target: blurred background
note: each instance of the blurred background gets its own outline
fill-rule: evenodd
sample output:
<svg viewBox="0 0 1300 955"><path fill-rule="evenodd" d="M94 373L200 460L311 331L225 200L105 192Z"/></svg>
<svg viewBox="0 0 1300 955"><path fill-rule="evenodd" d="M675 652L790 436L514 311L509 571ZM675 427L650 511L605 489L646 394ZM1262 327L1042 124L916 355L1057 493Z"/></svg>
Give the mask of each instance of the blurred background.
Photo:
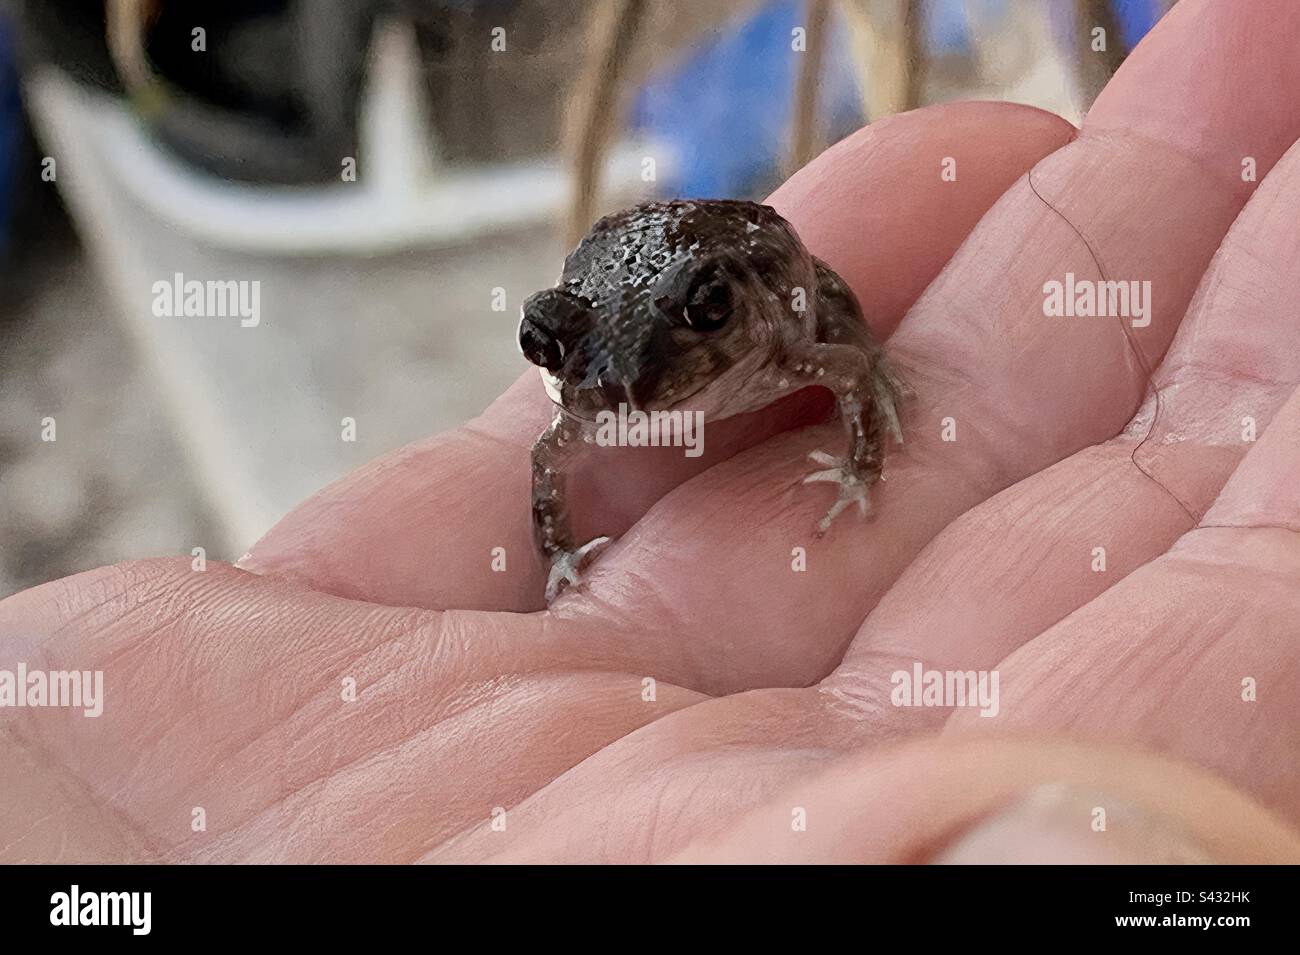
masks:
<svg viewBox="0 0 1300 955"><path fill-rule="evenodd" d="M471 419L526 368L513 340L521 299L553 282L569 244L602 212L655 196L762 197L791 170L862 124L927 103L978 97L1029 103L1079 121L1098 89L1172 0L207 0L0 0L0 595L117 560L202 550L208 559L235 559L299 500L380 453ZM259 319L158 314L154 284L196 281L259 283Z"/></svg>

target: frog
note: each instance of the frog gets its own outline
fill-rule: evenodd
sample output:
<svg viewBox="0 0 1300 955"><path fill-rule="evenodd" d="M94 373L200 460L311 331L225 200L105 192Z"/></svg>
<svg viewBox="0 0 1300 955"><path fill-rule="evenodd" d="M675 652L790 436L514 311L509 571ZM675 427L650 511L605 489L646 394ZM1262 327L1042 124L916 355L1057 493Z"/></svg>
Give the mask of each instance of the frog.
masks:
<svg viewBox="0 0 1300 955"><path fill-rule="evenodd" d="M848 445L843 455L814 450L809 456L816 467L802 479L804 484L827 482L839 487L836 498L813 532L821 538L841 513L855 505L864 520L871 512L868 490L882 477L887 443L904 440L899 411L910 391L869 328L853 290L829 265L809 252L792 225L768 204L736 199L677 199L646 202L601 218L567 256L555 285L527 297L521 308L517 342L525 359L537 367L554 413L531 449L531 508L533 540L548 570L545 596L548 606L567 588L577 586L586 567L611 541L607 535L579 544L573 532L566 474L593 440L598 417L621 407L649 412L688 409L713 421L759 409L808 386L821 386L833 393Z"/></svg>

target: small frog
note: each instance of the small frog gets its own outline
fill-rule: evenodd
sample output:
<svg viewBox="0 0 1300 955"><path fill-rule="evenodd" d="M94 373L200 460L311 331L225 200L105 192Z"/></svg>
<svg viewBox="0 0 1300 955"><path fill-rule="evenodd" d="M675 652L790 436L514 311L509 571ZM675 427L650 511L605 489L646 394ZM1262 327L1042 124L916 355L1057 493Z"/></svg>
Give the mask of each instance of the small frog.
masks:
<svg viewBox="0 0 1300 955"><path fill-rule="evenodd" d="M898 408L906 388L884 359L847 284L824 263L809 254L791 226L771 207L753 202L725 200L649 202L601 219L567 258L558 285L530 296L523 305L518 341L525 358L539 367L546 391L556 406L554 418L532 448L532 513L535 542L550 567L546 595L549 604L566 584L577 584L580 571L609 539L601 537L577 547L571 528L563 471L583 445L592 443L598 413L625 406L642 411L689 409L716 420L756 409L812 384L834 392L847 434L848 452L841 458L819 451L809 456L820 467L803 480L838 483L839 496L817 528L819 537L845 508L856 503L864 518L868 512L867 488L881 476L887 434L902 442Z"/></svg>

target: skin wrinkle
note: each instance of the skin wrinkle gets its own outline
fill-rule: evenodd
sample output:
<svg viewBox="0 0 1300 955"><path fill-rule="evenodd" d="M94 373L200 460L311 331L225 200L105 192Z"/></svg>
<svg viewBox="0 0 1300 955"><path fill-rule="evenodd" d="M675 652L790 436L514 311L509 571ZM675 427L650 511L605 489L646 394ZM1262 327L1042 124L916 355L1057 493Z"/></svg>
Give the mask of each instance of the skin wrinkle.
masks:
<svg viewBox="0 0 1300 955"><path fill-rule="evenodd" d="M1286 196L1290 180L1286 175L1300 164L1300 149L1293 147L1279 162L1272 175L1261 183L1249 208L1233 225L1207 271L1208 283L1204 279L1189 310L1198 318L1175 338L1169 359L1157 374L1154 389L1157 402L1165 392L1190 383L1210 382L1234 384L1239 406L1243 395L1243 381L1264 385L1280 384L1279 380L1252 373L1242 362L1250 355L1264 357L1268 350L1254 337L1225 355L1222 351L1212 349L1206 359L1206 347L1221 341L1226 328L1214 317L1222 299L1235 303L1232 265L1238 270L1258 264L1260 258L1253 252L1252 243L1259 244L1260 222L1269 223ZM1170 436L1168 424L1161 430L1154 418L1145 437L1133 450L1134 461L1144 444L1162 431L1167 443ZM1197 507L1183 504L1194 524L1201 517ZM1275 286L1285 284L1283 274L1271 271ZM1153 463L1159 462L1160 451L1152 448ZM1203 436L1211 430L1203 425L1195 429ZM1286 319L1279 313L1273 324L1282 324ZM1189 417L1184 409L1181 417L1185 428ZM1262 311L1266 317L1276 310L1265 307ZM1199 424L1205 420L1202 416L1190 419ZM1267 416L1262 416L1261 425L1267 425ZM1255 392L1260 397L1268 388ZM1274 409L1283 402L1279 400L1273 403ZM1275 255L1274 246L1265 246Z"/></svg>
<svg viewBox="0 0 1300 955"><path fill-rule="evenodd" d="M1241 524L1224 523L1220 524L1202 524L1188 531L1188 533L1199 530L1222 529L1232 530L1237 529L1272 530L1295 532L1300 533L1300 526L1277 524Z"/></svg>
<svg viewBox="0 0 1300 955"><path fill-rule="evenodd" d="M624 637L623 646L632 653L637 652L633 636L639 631L643 634L652 626L659 632L670 631L681 624L669 599L661 599L656 608L659 612L648 618L654 622L650 625L638 618L628 616L617 604L596 598L595 605L580 610L575 618L588 625L602 619L616 623L610 632ZM703 668L684 645L674 661L646 661L645 672L652 672L657 682L666 681L704 700L712 695L702 688L706 681ZM644 593L655 594L657 587L653 580L632 572L628 582L642 586ZM562 618L553 617L550 611L539 612L544 626L554 627ZM593 619L592 609L597 612L597 620ZM565 643L563 635L557 642Z"/></svg>
<svg viewBox="0 0 1300 955"><path fill-rule="evenodd" d="M78 774L62 760L35 734L25 733L19 727L7 727L0 730L0 740L6 737L21 743L25 754L33 761L42 761L57 773L57 785L62 789L71 789L75 798L94 805L101 816L106 813L124 836L141 847L152 856L156 857L160 855L159 847L146 831L145 827L121 810L111 801L96 800L97 792L82 775Z"/></svg>
<svg viewBox="0 0 1300 955"><path fill-rule="evenodd" d="M561 616L564 610L541 612L532 616L541 623L544 645L552 648L560 660L584 659L597 667L611 667L622 671L651 675L661 684L667 683L705 699L709 694L697 687L704 682L700 674L700 666L689 645L681 644L672 648L673 658L647 656L647 648L654 633L672 629L673 611L667 607L643 620L628 617L626 626L618 626L621 607L611 604L608 608L598 605L599 617L592 614L590 605L574 608L568 616ZM611 646L599 641L599 637L610 637Z"/></svg>
<svg viewBox="0 0 1300 955"><path fill-rule="evenodd" d="M702 757L714 757L708 750L674 754L673 766L659 766L647 777L657 817L667 812L680 821L687 806L697 807L693 810L725 819L748 800L718 797L718 784L731 782L736 777L727 765L702 764ZM657 854L645 831L655 825L634 793L616 793L611 801L594 802L590 797L570 808L574 816L602 815L618 821L624 830L619 841L621 853L614 855L605 850L594 861L653 862L681 848L685 832L669 826ZM836 748L798 749L750 744L744 746L745 766L749 773L744 782L753 789L748 802L763 796L773 785L760 782L765 768L776 766L784 779L790 759L809 770L818 770L844 751ZM531 857L529 838L486 852L480 846L488 837L475 830L466 830L431 850L419 861L443 864L470 860L496 863L527 862ZM513 811L513 818L528 821L528 815L549 786L520 803ZM585 858L584 845L570 845L569 852L582 852L577 858ZM701 769L696 773L686 771L694 765ZM627 835L629 825L634 835Z"/></svg>
<svg viewBox="0 0 1300 955"><path fill-rule="evenodd" d="M498 704L497 700L488 699L478 702L444 719L436 721L412 737L399 737L373 749L361 753L349 761L332 766L315 777L296 784L268 803L264 803L252 814L224 832L221 838L205 845L192 846L181 843L171 850L172 861L179 861L192 851L212 862L223 859L222 845L238 841L240 834L258 829L267 817L275 815L290 801L304 801L314 793L322 791L342 776L367 767L383 764L393 752L413 743L419 736L446 729L446 724L470 717L475 710ZM306 802L309 812L312 804Z"/></svg>
<svg viewBox="0 0 1300 955"><path fill-rule="evenodd" d="M47 652L57 645L59 638L88 620L113 602L120 601L129 605L124 608L124 614L131 614L144 609L157 600L162 600L172 596L165 588L160 587L137 594L134 584L121 586L87 608L77 612L46 635L37 638L39 643L30 648ZM128 562L109 569L105 576L119 577L129 581L139 562ZM46 587L54 589L50 584L27 592L33 600ZM20 593L17 598L27 596ZM134 598L128 601L128 595Z"/></svg>
<svg viewBox="0 0 1300 955"><path fill-rule="evenodd" d="M973 494L976 501L1015 481L1010 463L999 451L1000 441L996 435L996 429L985 424L989 419L1000 420L1009 425L1009 421L999 419L996 413L983 418L961 415L963 448L975 444L976 453L956 456L944 453L943 447L933 444L921 445L915 440L908 441L906 437L908 426L914 431L921 421L939 421L964 405L958 398L966 388L972 389L979 373L972 369L958 376L944 375L951 382L955 377L961 383L952 387L946 400L928 400L918 397L914 406L904 411L905 444L894 454L897 458L944 473L945 479L955 482L961 481ZM935 381L943 379L927 370L915 370L910 381L925 383L933 387ZM972 431L977 439L974 443L969 439Z"/></svg>
<svg viewBox="0 0 1300 955"><path fill-rule="evenodd" d="M1034 195L1063 220L1081 241L1092 259L1101 280L1108 281L1116 276L1103 264L1096 239L1090 239L1073 219L1043 196L1042 192L1033 184L1033 169L1027 175L1027 182ZM1152 365L1160 360L1160 355L1150 357L1146 355L1126 319L1119 317L1119 324L1132 356L1136 360L1142 379L1141 386L1144 392L1149 388L1153 376ZM1239 207L1250 194L1250 190L1242 190L1239 181L1235 187L1225 191L1239 196L1233 204ZM1158 390L1155 396L1156 408L1150 429L1154 430L1160 411L1160 398ZM1079 141L1098 141L1085 130ZM1179 151L1179 157L1195 164L1195 157ZM1113 146L1128 138L1111 136L1108 141ZM1150 142L1135 134L1131 139ZM1134 457L1134 466L1142 470Z"/></svg>
<svg viewBox="0 0 1300 955"><path fill-rule="evenodd" d="M16 729L0 728L0 759L9 768L15 770L20 759L30 766L44 767L56 774L52 784L57 791L76 803L77 813L93 816L95 824L94 838L102 838L106 827L111 827L111 835L142 857L141 861L153 861L158 855L142 830L125 814L118 812L111 806L96 802L94 795L83 779L71 772L42 747L38 739L26 738ZM30 821L9 845L0 850L0 856L11 862L47 862L45 858L15 858L7 852L8 848L25 840L46 820L52 818L57 810L52 809ZM64 858L69 841L68 833L65 828L60 835L59 858ZM12 759L11 752L18 747L22 750ZM50 805L43 800L41 806Z"/></svg>
<svg viewBox="0 0 1300 955"><path fill-rule="evenodd" d="M661 798L661 788L684 777L690 780L690 767L707 758L736 758L737 751L745 754L743 765L751 774L747 781L749 798L739 798L735 792L723 797L710 789L710 802L725 798L728 816L771 790L779 778L765 784L755 770L770 775L773 753L797 761L792 773L806 761L800 754L814 754L814 762L822 762L826 755L845 751L853 741L850 736L829 737L823 723L792 736L790 710L776 707L778 697L820 711L822 702L805 690L760 691L716 701L725 706L740 700L768 704L757 712L750 711L743 726L728 725L723 738L711 731L698 740L673 733L675 723L688 726L691 714L680 711L629 734L626 746L610 746L557 778L527 800L522 808L536 816L546 812L548 798L558 802L558 811L537 820L541 825L535 831L539 839L549 838L549 832L564 828L566 819L582 820L581 832L594 822L593 816L620 820L620 824L635 817L619 810L620 800L638 801L638 793L648 787L652 798ZM588 805L590 798L575 794L566 785L581 773L605 780L634 779L637 784L612 792L605 786L599 790L610 797L597 806ZM447 862L475 858L488 836L482 832L465 834L449 842L425 861ZM648 772L640 767L655 754L646 749L663 750L667 760ZM583 846L570 847L578 855L561 857L561 861L591 861ZM512 832L527 831L529 817L515 813ZM517 847L506 850L513 861L528 861L529 852ZM716 771L708 775L725 783L737 778L737 773ZM708 807L693 806L694 815L709 817ZM772 737L784 733L785 739L780 747L771 743ZM700 777L693 789L698 790L706 780ZM755 755L768 754L769 759L755 761ZM745 734L739 741L731 739L737 732ZM639 750L629 747L641 742Z"/></svg>
<svg viewBox="0 0 1300 955"><path fill-rule="evenodd" d="M511 813L517 813L517 809L523 804L530 798L533 797L529 795L525 795L523 799L515 799L515 808L512 809ZM434 845L437 845L437 843L429 843L431 844L425 847L429 850L433 850ZM639 728L635 728L637 729L630 730L630 733L636 733ZM565 773L560 773L561 777ZM589 754L588 759L591 758ZM565 772L569 772L566 769ZM590 755L595 755L594 753ZM438 841L441 842L441 839Z"/></svg>
<svg viewBox="0 0 1300 955"><path fill-rule="evenodd" d="M844 663L829 677L813 688L823 698L829 701L828 705L835 714L857 723L864 739L888 738L891 723L910 718L928 722L930 710L919 710L909 713L885 704L889 695L877 692L877 686L862 678L873 673L883 673L909 669L916 660L915 654L894 650L887 646L872 646L863 649L851 663ZM922 660L923 667L931 667L935 665L933 660Z"/></svg>
<svg viewBox="0 0 1300 955"><path fill-rule="evenodd" d="M1111 724L1146 727L1143 740L1184 755L1197 750L1202 740L1183 729L1187 720L1161 721L1167 700L1180 698L1179 687L1187 687L1181 698L1204 699L1199 685L1188 678L1197 664L1211 654L1224 655L1229 640L1240 640L1241 617L1257 605L1268 605L1257 598L1262 581L1272 583L1279 599L1295 601L1295 574L1279 574L1273 566L1259 564L1258 552L1244 552L1239 533L1233 559L1223 563L1222 537L1189 539L1185 534L1167 554L1150 563L1067 620L1020 649L998 668L1011 673L1006 685L1014 686L1018 664L1038 652L1038 669L1057 661L1068 674L1030 685L1019 704L1037 726L1046 721L1088 739L1106 722L1079 709L1073 714L1061 712L1054 689L1060 679L1073 679L1078 700L1104 694L1122 702L1125 720L1116 712L1108 713ZM1185 621L1186 630L1180 638L1181 654L1170 657L1150 656L1138 671L1145 648L1135 642L1117 658L1088 656L1087 686L1079 683L1081 663L1071 651L1073 631L1092 631L1091 619L1135 589L1163 596L1162 603L1175 608L1173 618ZM1293 792L1279 803L1275 784L1259 783L1256 774L1236 774L1256 796L1294 816L1300 807ZM1217 602L1201 601L1200 610L1180 613L1180 593L1194 594L1207 578L1216 581ZM1225 772L1241 760L1234 748L1202 753L1200 761ZM1140 691L1117 693L1116 685L1137 687L1160 684L1174 687L1164 695L1143 695ZM1288 425L1300 419L1300 390L1278 415ZM958 732L970 732L979 726L966 714L956 713L948 724ZM1292 562L1300 569L1300 550L1293 535L1282 535L1281 544L1292 552ZM1252 453L1231 481L1238 483L1253 480ZM1166 632L1174 623L1162 616L1152 625ZM1208 558L1216 558L1212 578L1201 572ZM1247 724L1253 724L1263 717L1248 709ZM1006 703L1009 713L1018 705L1014 697ZM1146 699L1146 708L1134 711L1134 706ZM1225 566L1234 576L1225 580ZM1294 670L1288 682L1298 683ZM1240 669L1251 672L1249 661ZM1164 577L1168 585L1155 583Z"/></svg>
<svg viewBox="0 0 1300 955"><path fill-rule="evenodd" d="M1245 201L1254 191L1258 183L1245 183L1239 175L1240 167L1234 163L1231 174L1219 164L1209 162L1199 153L1170 140L1148 135L1139 129L1130 127L1118 128L1097 127L1091 120L1094 114L1090 113L1088 122L1081 133L1081 137L1104 143L1139 143L1154 150L1162 149L1176 155L1199 169L1208 180L1216 180L1229 191L1242 193L1241 201ZM1272 158L1274 163L1280 158L1285 148Z"/></svg>
<svg viewBox="0 0 1300 955"><path fill-rule="evenodd" d="M154 628L144 634L145 645L124 648L126 652L131 653L145 649L152 636L161 634L170 627L175 625L177 621L160 620ZM151 740L156 743L166 739L168 732L175 728L169 724L158 724L159 734L151 736L145 735L146 744ZM205 587L210 590L216 588L218 584L215 578L198 582L190 589L194 592L202 593ZM118 787L117 793L130 788L130 780L128 775L124 784ZM379 608L367 608L367 618L380 613ZM144 604L138 604L132 610L132 614L144 608ZM183 579L188 580L194 576L187 571ZM212 759L214 764L221 761L219 757L213 755ZM214 565L209 571L220 570L220 565ZM104 664L96 660L97 668L104 668ZM176 565L176 561L167 561L166 565ZM114 794L109 793L111 802ZM309 698L311 694L309 690L306 694ZM136 771L141 772L140 767L136 767ZM120 651L115 651L115 658ZM149 773L150 779L154 775ZM162 565L164 562L155 562Z"/></svg>
<svg viewBox="0 0 1300 955"><path fill-rule="evenodd" d="M1185 530L1195 526L1215 499L1224 481L1241 458L1240 428L1236 434L1215 435L1207 424L1195 437L1167 436L1161 444L1148 444L1144 457L1144 466L1160 476L1160 483L1176 489L1183 504ZM1132 440L1126 437L1115 442L1118 447L1132 446ZM1187 413L1183 420L1197 427L1194 416ZM1280 404L1280 400L1273 403L1273 408Z"/></svg>
<svg viewBox="0 0 1300 955"><path fill-rule="evenodd" d="M456 727L472 727L475 715L484 709L507 706L513 698L533 693L531 685L525 683L516 687L502 697L483 700L449 717L441 719L412 735L395 739L381 748L364 753L346 764L335 767L315 778L300 784L212 842L192 849L214 861L225 857L223 845L238 842L241 833L257 831L268 818L273 817L291 801L305 802L313 795L341 785L344 778L358 776L368 767L386 763L397 753L418 748L436 735L457 736ZM436 825L430 825L428 839L432 840L440 830ZM180 844L172 852L183 853L188 848ZM552 740L563 739L563 733L558 737L552 735ZM595 674L606 678L610 674Z"/></svg>
<svg viewBox="0 0 1300 955"><path fill-rule="evenodd" d="M1188 359L1171 371L1169 378L1162 385L1162 390L1186 384L1198 384L1219 383L1237 386L1246 383L1262 386L1267 389L1293 387L1294 383L1275 377L1252 374L1244 370L1226 370L1209 360L1201 359Z"/></svg>
<svg viewBox="0 0 1300 955"><path fill-rule="evenodd" d="M92 669L108 671L113 663L132 654L141 655L144 648L158 635L165 624L139 632L137 644L120 646L114 649L106 660L95 660L93 666L71 665L71 669ZM63 669L59 655L51 653L50 644L68 629L62 626L44 643L31 647L27 656L30 661L31 652L36 652L39 668L48 671ZM134 601L115 625L119 626L157 603L176 596L161 588L146 591L142 599ZM28 729L24 736L38 746L41 735L37 729L38 716L34 711L24 710L17 713L10 722L10 726L21 727L25 721ZM70 775L74 775L79 767L55 758L52 750L43 745L48 758ZM112 601L112 597L94 605L90 610L76 615L77 619L83 621ZM111 575L120 579L127 578L145 562L136 562L123 566L123 572ZM64 725L81 718L75 711L57 712ZM141 736L145 741L155 741L159 738L144 732ZM105 794L112 805L117 793L110 792ZM94 787L87 783L88 790L94 791ZM126 594L127 588L123 587L121 592ZM146 575L144 579L153 580ZM107 678L105 693L107 697Z"/></svg>
<svg viewBox="0 0 1300 955"><path fill-rule="evenodd" d="M303 784L299 784L295 792L306 796L312 785L326 785L329 777L348 771L356 764L367 760L380 758L383 751L360 754L356 759L340 765L336 765L316 780ZM466 716L472 715L467 711L479 708L485 701L479 700L462 710L454 708L437 716L434 722L421 727L420 734L427 733L457 718L464 712ZM553 679L566 675L549 668L543 675L549 679ZM511 677L517 684L521 678L536 675L532 672L521 672ZM388 749L405 744L410 738L404 737L393 742ZM610 673L592 674L616 679L621 675ZM674 689L666 684L660 683L661 692L667 692ZM455 689L462 694L470 688L463 685ZM274 809L274 804L262 810L263 814L270 812ZM630 682L636 679L634 675L628 673L627 678ZM526 690L528 685L525 683L519 686L520 691ZM590 671L575 671L579 674L586 674ZM228 762L228 758L221 761Z"/></svg>
<svg viewBox="0 0 1300 955"><path fill-rule="evenodd" d="M228 765L248 753L272 735L283 732L285 726L290 725L322 696L325 689L337 681L339 673L351 673L357 669L356 664L361 660L379 653L387 645L398 642L401 638L399 634L389 640L363 650L340 670L326 673L318 687L303 694L294 708L245 739L235 741L234 748L212 756L209 771L221 765ZM189 789L179 794L183 802L188 802L191 792L197 800L207 783L207 773L201 779L196 779ZM327 773L346 768L350 763L335 764ZM364 687L358 683L358 700L373 683ZM394 674L389 673L381 676L379 683ZM416 632L424 628L422 624L416 627Z"/></svg>

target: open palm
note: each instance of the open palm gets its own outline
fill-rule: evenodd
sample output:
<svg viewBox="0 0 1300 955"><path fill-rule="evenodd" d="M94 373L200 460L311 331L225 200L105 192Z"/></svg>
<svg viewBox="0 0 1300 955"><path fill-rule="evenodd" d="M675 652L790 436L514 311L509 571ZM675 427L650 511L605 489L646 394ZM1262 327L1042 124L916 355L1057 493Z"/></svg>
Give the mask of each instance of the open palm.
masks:
<svg viewBox="0 0 1300 955"><path fill-rule="evenodd" d="M107 701L99 720L57 709L0 710L0 763L14 772L0 809L0 845L7 860L392 861L912 860L1030 858L1045 844L1074 859L1300 860L1300 392L1300 4L1184 1L1144 41L1096 103L1082 130L1027 106L975 103L931 107L874 124L828 151L770 197L812 250L848 281L916 393L867 524L849 514L822 540L813 533L833 490L801 484L808 452L842 441L826 393L806 391L761 412L711 424L702 459L671 449L599 449L572 479L579 538L620 534L578 588L543 610L543 569L530 544L528 448L551 413L536 374L529 374L467 427L391 453L299 506L235 567L163 559L117 565L36 588L0 603L0 668L103 669ZM1076 279L1150 281L1151 322L1044 315L1044 283ZM998 711L893 705L893 673L922 670L998 671Z"/></svg>

